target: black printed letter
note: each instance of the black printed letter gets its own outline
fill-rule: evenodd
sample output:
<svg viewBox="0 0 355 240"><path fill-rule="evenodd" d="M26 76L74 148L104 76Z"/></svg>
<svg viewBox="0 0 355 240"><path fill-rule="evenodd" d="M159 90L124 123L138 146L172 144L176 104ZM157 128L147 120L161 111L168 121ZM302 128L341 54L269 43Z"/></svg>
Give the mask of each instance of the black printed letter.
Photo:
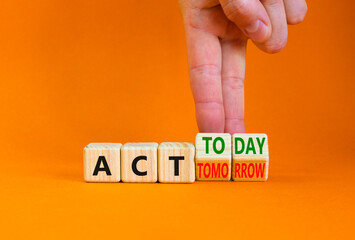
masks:
<svg viewBox="0 0 355 240"><path fill-rule="evenodd" d="M98 172L101 171L105 171L108 176L112 175L107 163L105 156L99 156L96 166L94 170L93 175L94 176L98 175ZM101 162L102 162L104 167L102 168L100 168Z"/></svg>
<svg viewBox="0 0 355 240"><path fill-rule="evenodd" d="M147 156L137 156L132 162L132 169L135 174L139 176L143 176L147 175L147 171L142 172L137 169L137 165L138 161L143 160L147 160Z"/></svg>
<svg viewBox="0 0 355 240"><path fill-rule="evenodd" d="M174 160L174 174L175 176L179 176L179 160L184 160L184 156L169 156L169 160Z"/></svg>

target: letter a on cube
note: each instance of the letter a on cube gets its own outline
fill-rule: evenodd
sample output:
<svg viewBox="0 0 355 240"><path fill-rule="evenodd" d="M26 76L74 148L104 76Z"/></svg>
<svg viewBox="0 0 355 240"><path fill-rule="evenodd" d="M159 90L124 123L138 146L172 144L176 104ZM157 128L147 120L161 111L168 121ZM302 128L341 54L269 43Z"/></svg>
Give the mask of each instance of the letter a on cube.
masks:
<svg viewBox="0 0 355 240"><path fill-rule="evenodd" d="M193 183L195 180L195 164L194 160L195 154L195 146L191 143L185 143L169 142L161 143L158 149L158 168L159 182L164 183Z"/></svg>
<svg viewBox="0 0 355 240"><path fill-rule="evenodd" d="M266 134L251 134L241 133L239 134L234 134L233 137L232 156L233 154L232 171L232 179L235 181L266 181L268 177L269 159L268 143L268 139Z"/></svg>
<svg viewBox="0 0 355 240"><path fill-rule="evenodd" d="M85 147L83 151L84 165L84 177L85 181L90 182L120 182L120 151L122 144L118 143L91 143Z"/></svg>
<svg viewBox="0 0 355 240"><path fill-rule="evenodd" d="M210 180L229 181L231 177L231 135L227 133L198 133L196 137L196 180Z"/></svg>
<svg viewBox="0 0 355 240"><path fill-rule="evenodd" d="M127 143L122 146L121 151L121 173L123 182L157 182L157 153L158 143Z"/></svg>

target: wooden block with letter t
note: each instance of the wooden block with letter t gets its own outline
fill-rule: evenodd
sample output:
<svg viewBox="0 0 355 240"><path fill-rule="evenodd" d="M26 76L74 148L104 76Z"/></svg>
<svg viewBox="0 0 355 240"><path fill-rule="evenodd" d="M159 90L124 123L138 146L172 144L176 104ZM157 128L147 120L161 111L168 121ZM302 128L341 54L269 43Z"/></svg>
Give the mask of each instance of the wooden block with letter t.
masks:
<svg viewBox="0 0 355 240"><path fill-rule="evenodd" d="M196 137L196 180L220 180L229 181L231 177L231 135L227 133L198 133Z"/></svg>
<svg viewBox="0 0 355 240"><path fill-rule="evenodd" d="M157 153L158 143L127 143L122 146L121 151L121 174L123 182L157 182Z"/></svg>
<svg viewBox="0 0 355 240"><path fill-rule="evenodd" d="M122 144L118 143L91 143L85 147L83 151L84 165L84 177L85 181L90 182L120 182L120 151Z"/></svg>
<svg viewBox="0 0 355 240"><path fill-rule="evenodd" d="M195 155L195 148L192 143L164 142L159 145L158 152L158 168L159 182L164 183L193 183L195 180L195 163L194 159Z"/></svg>
<svg viewBox="0 0 355 240"><path fill-rule="evenodd" d="M233 134L233 149L232 178L235 181L266 181L268 177L269 160L268 141L266 134Z"/></svg>

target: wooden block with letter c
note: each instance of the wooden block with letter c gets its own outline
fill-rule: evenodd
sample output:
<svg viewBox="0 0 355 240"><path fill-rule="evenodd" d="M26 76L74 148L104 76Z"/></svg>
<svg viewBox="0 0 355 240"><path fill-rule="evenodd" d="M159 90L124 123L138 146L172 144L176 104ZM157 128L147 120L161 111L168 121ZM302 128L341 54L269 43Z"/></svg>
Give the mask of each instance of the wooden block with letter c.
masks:
<svg viewBox="0 0 355 240"><path fill-rule="evenodd" d="M121 151L121 176L123 182L157 182L157 153L158 143L127 143L122 146Z"/></svg>

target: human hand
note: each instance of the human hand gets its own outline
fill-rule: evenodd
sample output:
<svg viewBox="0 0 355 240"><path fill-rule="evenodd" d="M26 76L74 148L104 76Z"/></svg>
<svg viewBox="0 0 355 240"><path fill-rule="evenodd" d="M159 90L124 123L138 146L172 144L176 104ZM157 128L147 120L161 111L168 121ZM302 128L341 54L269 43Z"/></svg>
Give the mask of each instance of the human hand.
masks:
<svg viewBox="0 0 355 240"><path fill-rule="evenodd" d="M303 20L307 11L307 6L305 0L180 0L180 6L183 17L187 43L191 87L194 97L196 109L196 117L200 132L221 132L234 133L245 132L244 117L244 92L245 58L247 41L249 37L259 49L269 53L276 53L285 47L287 40L287 24L297 24Z"/></svg>

